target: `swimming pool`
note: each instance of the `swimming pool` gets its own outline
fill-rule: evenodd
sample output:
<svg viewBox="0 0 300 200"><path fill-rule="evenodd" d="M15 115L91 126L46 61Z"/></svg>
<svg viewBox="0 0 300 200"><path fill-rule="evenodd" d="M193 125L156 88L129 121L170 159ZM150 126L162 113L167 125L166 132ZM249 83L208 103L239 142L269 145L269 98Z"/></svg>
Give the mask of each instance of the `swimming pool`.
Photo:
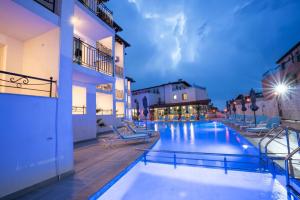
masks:
<svg viewBox="0 0 300 200"><path fill-rule="evenodd" d="M260 165L250 165L249 163L255 162L258 155L257 149L238 133L222 124L217 122L177 122L173 123L154 123L150 125L161 132L161 137L151 150L134 165L107 189L103 189L93 196L92 199L108 200L112 199L116 200L121 199L202 199L260 199L265 200L274 199L288 199L289 197L285 188L279 181L282 177L278 176L274 177L267 169L261 170ZM226 156L226 162L222 161ZM238 156L229 156L234 154ZM173 154L175 157L175 165L174 160Z"/></svg>

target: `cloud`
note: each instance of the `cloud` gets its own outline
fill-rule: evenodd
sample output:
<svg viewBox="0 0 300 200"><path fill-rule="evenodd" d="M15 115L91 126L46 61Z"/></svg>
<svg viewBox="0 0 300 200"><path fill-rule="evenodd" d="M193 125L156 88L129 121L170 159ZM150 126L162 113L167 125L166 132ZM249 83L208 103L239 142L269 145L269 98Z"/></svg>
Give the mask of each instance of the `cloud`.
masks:
<svg viewBox="0 0 300 200"><path fill-rule="evenodd" d="M143 20L145 27L147 27L147 33L146 37L154 48L152 52L152 63L145 63L147 71L154 71L158 69L164 74L170 70L176 71L178 69L178 65L183 62L193 62L197 56L197 44L199 41L199 36L197 33L197 27L187 27L188 17L184 8L184 4L178 0L176 4L167 4L166 8L164 5L157 6L156 1L131 0L127 0L135 5L139 14ZM203 27L203 36L205 33L205 27Z"/></svg>

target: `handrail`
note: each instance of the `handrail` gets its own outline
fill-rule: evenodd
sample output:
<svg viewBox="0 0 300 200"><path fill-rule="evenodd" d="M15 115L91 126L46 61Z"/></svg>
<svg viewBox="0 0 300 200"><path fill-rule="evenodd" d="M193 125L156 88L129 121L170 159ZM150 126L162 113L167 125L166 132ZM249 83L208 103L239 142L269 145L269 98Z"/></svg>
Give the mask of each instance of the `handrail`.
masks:
<svg viewBox="0 0 300 200"><path fill-rule="evenodd" d="M79 38L74 37L73 40L73 62L77 63L83 66L85 66L99 72L112 76L113 74L113 58L109 55L102 51L87 43L86 43Z"/></svg>
<svg viewBox="0 0 300 200"><path fill-rule="evenodd" d="M259 149L259 153L261 153L261 144L264 139L268 137L268 136L279 128L282 128L280 129L284 130L280 125L279 127L275 127L273 128L259 140L258 145Z"/></svg>
<svg viewBox="0 0 300 200"><path fill-rule="evenodd" d="M281 133L285 130L283 129L280 131L271 138L265 145L265 154L267 154L267 148L269 144L281 134L283 134Z"/></svg>
<svg viewBox="0 0 300 200"><path fill-rule="evenodd" d="M57 82L53 80L53 76L48 79L41 78L27 75L23 74L21 74L5 71L0 70L0 75L2 74L10 76L12 76L6 79L1 78L1 75L0 78L0 86L5 87L12 88L16 88L20 89L36 91L41 92L45 92L49 93L49 97L52 97L53 85L54 84L58 83ZM41 86L43 85L49 85L49 90L42 89L38 88L34 88L33 86ZM47 83L30 83L30 79L35 80L41 81ZM30 87L23 87L25 86L32 86ZM4 82L4 84L1 84L1 82Z"/></svg>
<svg viewBox="0 0 300 200"><path fill-rule="evenodd" d="M55 13L56 1L57 0L33 0L36 2L47 9L54 13Z"/></svg>
<svg viewBox="0 0 300 200"><path fill-rule="evenodd" d="M300 147L298 147L290 153L285 157L285 165L286 185L289 186L290 186L290 176L289 172L290 168L289 169L289 164L292 164L289 162L294 155L298 152L300 151Z"/></svg>
<svg viewBox="0 0 300 200"><path fill-rule="evenodd" d="M266 158L263 158L258 155L238 154L215 153L203 152L190 152L184 151L162 150L147 149L135 148L139 151L143 151L143 160L145 165L149 162L156 162L169 164L173 164L175 169L178 164L184 165L203 166L203 167L224 168L226 174L228 169L235 170L245 170L249 171L256 170L262 171L267 169L265 164L269 163ZM201 157L186 157L180 156L180 154L191 155L214 156L221 157L218 159L209 158ZM258 161L249 160L245 161L240 160L235 160L227 159L231 157L242 158L253 158ZM150 152L165 153L171 154L170 156L164 155L149 155ZM208 162L216 162L223 163L222 165L216 164L211 164ZM150 158L167 159L168 160L159 161ZM285 157L277 157L274 159L278 159L284 160ZM187 163L186 161L180 162L181 159L192 161ZM196 161L203 161L200 163L193 163ZM230 164L238 164L234 166ZM150 159L147 159L148 156ZM246 166L242 165L246 164ZM202 163L207 162L209 163Z"/></svg>
<svg viewBox="0 0 300 200"><path fill-rule="evenodd" d="M86 115L86 106L82 105L84 106L72 106L72 114L78 114L79 113L84 115L85 113Z"/></svg>
<svg viewBox="0 0 300 200"><path fill-rule="evenodd" d="M102 20L111 27L113 28L114 23L113 22L113 12L107 8L107 6L101 2L97 0L92 0L88 1L84 0L79 0L80 4L81 3L97 16L99 18Z"/></svg>
<svg viewBox="0 0 300 200"><path fill-rule="evenodd" d="M203 152L199 152L183 151L176 151L166 150L162 150L146 149L136 148L136 150L140 151L153 152L170 153L184 154L205 155L209 155L220 156L237 157L250 157L259 158L259 155L255 156L257 155L241 154L234 154L218 153Z"/></svg>

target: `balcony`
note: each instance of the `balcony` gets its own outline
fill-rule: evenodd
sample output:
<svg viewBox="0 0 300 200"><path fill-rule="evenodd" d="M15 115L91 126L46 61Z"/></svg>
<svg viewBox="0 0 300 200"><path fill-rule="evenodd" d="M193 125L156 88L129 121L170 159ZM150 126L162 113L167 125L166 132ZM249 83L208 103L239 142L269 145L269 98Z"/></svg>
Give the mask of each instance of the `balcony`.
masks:
<svg viewBox="0 0 300 200"><path fill-rule="evenodd" d="M24 94L27 95L37 96L56 97L55 90L56 92L56 80L55 82L51 76L49 79L47 79L20 74L4 71L0 71L0 93Z"/></svg>
<svg viewBox="0 0 300 200"><path fill-rule="evenodd" d="M124 71L123 67L121 67L117 65L115 67L116 72L115 70L116 76L118 76L119 78L123 78L124 76Z"/></svg>
<svg viewBox="0 0 300 200"><path fill-rule="evenodd" d="M112 115L113 114L113 110L111 109L105 109L99 108L97 109L96 110L96 114L99 115Z"/></svg>
<svg viewBox="0 0 300 200"><path fill-rule="evenodd" d="M125 91L116 89L116 99L121 100L125 99L124 98L124 92Z"/></svg>
<svg viewBox="0 0 300 200"><path fill-rule="evenodd" d="M82 115L86 114L86 107L84 106L72 106L72 114Z"/></svg>
<svg viewBox="0 0 300 200"><path fill-rule="evenodd" d="M33 0L38 3L47 9L54 13L55 13L56 1L57 0Z"/></svg>
<svg viewBox="0 0 300 200"><path fill-rule="evenodd" d="M81 3L97 16L99 18L105 22L108 25L112 28L114 28L113 15L112 11L107 8L101 1L97 0L79 0L80 4Z"/></svg>
<svg viewBox="0 0 300 200"><path fill-rule="evenodd" d="M113 60L111 56L88 44L84 42L79 39L74 37L73 44L73 62L101 73L111 76L113 75Z"/></svg>
<svg viewBox="0 0 300 200"><path fill-rule="evenodd" d="M109 48L108 48L100 43L98 41L96 45L97 46L97 50L98 49L106 54L110 56L112 56L112 50Z"/></svg>
<svg viewBox="0 0 300 200"><path fill-rule="evenodd" d="M100 84L102 85L97 85L96 88L103 91L108 92L112 92L112 84Z"/></svg>

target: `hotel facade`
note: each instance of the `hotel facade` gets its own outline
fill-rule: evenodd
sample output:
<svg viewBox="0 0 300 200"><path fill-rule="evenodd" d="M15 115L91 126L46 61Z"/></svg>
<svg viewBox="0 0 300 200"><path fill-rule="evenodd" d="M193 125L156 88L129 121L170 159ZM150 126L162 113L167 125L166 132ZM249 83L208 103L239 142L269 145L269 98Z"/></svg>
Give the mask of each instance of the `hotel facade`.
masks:
<svg viewBox="0 0 300 200"><path fill-rule="evenodd" d="M262 91L257 91L257 104L259 108L256 113L259 115L271 117L280 117L282 124L298 129L300 128L300 41L293 46L279 58L276 62L277 66L272 68L264 73L261 81L262 85ZM244 114L241 110L241 105L240 94L235 99L231 100L231 104L235 103L237 109L236 114ZM280 95L276 93L276 88L280 83L286 86L288 91L284 94ZM253 113L250 108L250 102L246 102L247 111L244 113L248 115L254 114ZM244 97L249 98L249 94L244 94Z"/></svg>
<svg viewBox="0 0 300 200"><path fill-rule="evenodd" d="M0 92L1 134L2 138L0 143L2 155L0 179L0 198L11 194L47 180L59 178L73 171L74 164L73 153L73 143L97 138L97 133L107 130L109 124L118 124L122 118L131 119L131 98L130 85L133 79L125 76L125 48L131 46L117 33L123 30L114 20L113 13L105 5L106 0L13 0L1 0L0 5Z"/></svg>
<svg viewBox="0 0 300 200"><path fill-rule="evenodd" d="M211 101L208 97L206 88L191 84L181 79L177 81L163 84L151 87L136 90L132 91L132 114L134 118L145 119L144 113L144 109L143 100L146 96L147 102L147 109L150 114L146 117L152 120L180 120L180 118L184 117L188 120L192 115L196 119L201 117L205 117L210 111L210 103Z"/></svg>

